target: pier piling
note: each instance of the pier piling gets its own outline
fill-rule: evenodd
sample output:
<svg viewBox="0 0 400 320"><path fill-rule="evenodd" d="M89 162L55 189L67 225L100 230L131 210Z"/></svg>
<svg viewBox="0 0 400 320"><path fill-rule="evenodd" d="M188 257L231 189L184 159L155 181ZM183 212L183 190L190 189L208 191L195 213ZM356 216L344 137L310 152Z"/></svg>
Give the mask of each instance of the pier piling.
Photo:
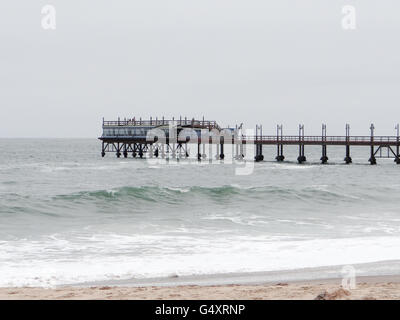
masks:
<svg viewBox="0 0 400 320"><path fill-rule="evenodd" d="M348 124L346 124L346 155L344 159L345 163L348 164L352 163L352 159L350 155L350 125Z"/></svg>
<svg viewBox="0 0 400 320"><path fill-rule="evenodd" d="M283 137L283 128L282 123L281 125L277 125L277 155L275 159L279 162L285 161L284 160L285 158L283 154L283 143L282 145Z"/></svg>
<svg viewBox="0 0 400 320"><path fill-rule="evenodd" d="M297 159L298 163L300 164L306 161L306 158L304 152L304 126L305 125L301 124L299 126L299 156Z"/></svg>
<svg viewBox="0 0 400 320"><path fill-rule="evenodd" d="M106 155L105 150L105 144L103 140L102 142L102 149L101 156L104 157L105 157L105 153ZM104 122L104 117L103 120Z"/></svg>
<svg viewBox="0 0 400 320"><path fill-rule="evenodd" d="M124 144L123 147L123 155L125 159L126 157L127 159L128 155L126 144Z"/></svg>
<svg viewBox="0 0 400 320"><path fill-rule="evenodd" d="M256 135L254 143L255 143L256 150L255 161L258 162L263 161L264 159L264 157L262 153L262 142L261 144L262 136L262 125L256 125Z"/></svg>
<svg viewBox="0 0 400 320"><path fill-rule="evenodd" d="M328 160L327 153L326 136L326 124L322 124L322 155L321 160L320 158L322 164L326 164Z"/></svg>
<svg viewBox="0 0 400 320"><path fill-rule="evenodd" d="M120 158L121 154L120 149L120 143L117 143L117 150L116 154L117 158Z"/></svg>
<svg viewBox="0 0 400 320"><path fill-rule="evenodd" d="M201 147L201 143L198 143L197 153L197 157L198 161L201 161L201 153L200 149Z"/></svg>
<svg viewBox="0 0 400 320"><path fill-rule="evenodd" d="M375 130L374 124L371 124L370 128L371 132L371 140L370 151L371 149L370 158L368 161L369 161L371 165L375 165L377 164L375 156L374 147L374 128Z"/></svg>
<svg viewBox="0 0 400 320"><path fill-rule="evenodd" d="M220 157L219 155L220 160L223 160L225 156L224 153L224 138L223 135L220 139Z"/></svg>
<svg viewBox="0 0 400 320"><path fill-rule="evenodd" d="M399 153L400 145L400 126L398 123L395 128L397 135L397 139L396 152L396 156L394 162L395 160L396 164L400 164L400 151Z"/></svg>

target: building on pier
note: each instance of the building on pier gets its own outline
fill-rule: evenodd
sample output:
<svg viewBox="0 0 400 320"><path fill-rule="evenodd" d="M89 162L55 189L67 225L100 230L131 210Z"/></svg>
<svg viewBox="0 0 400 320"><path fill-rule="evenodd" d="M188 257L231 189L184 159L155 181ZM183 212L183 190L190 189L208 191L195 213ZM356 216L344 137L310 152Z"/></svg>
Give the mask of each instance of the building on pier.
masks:
<svg viewBox="0 0 400 320"><path fill-rule="evenodd" d="M189 157L187 146L188 143L195 143L198 145L197 156L200 160L205 158L205 147L204 134L206 132L209 142L213 142L213 138L219 139L221 131L225 136L230 134L231 138L235 131L221 128L216 121L189 119L180 117L179 119L174 119L169 120L162 118L144 120L128 119L113 121L105 121L103 118L103 135L99 138L102 142L102 156L104 157L107 152L115 152L118 158L122 155L126 158L130 152L133 157L139 156L141 159L146 153L151 157L165 156L170 154L174 157L179 156ZM219 141L220 149L218 157L223 159L223 142ZM203 143L203 152L201 152L200 147Z"/></svg>

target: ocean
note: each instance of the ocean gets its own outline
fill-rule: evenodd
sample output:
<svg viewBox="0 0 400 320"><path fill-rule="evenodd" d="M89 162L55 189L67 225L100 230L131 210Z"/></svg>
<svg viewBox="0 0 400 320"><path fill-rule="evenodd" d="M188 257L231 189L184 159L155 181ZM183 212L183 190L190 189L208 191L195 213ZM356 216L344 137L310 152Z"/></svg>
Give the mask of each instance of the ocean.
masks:
<svg viewBox="0 0 400 320"><path fill-rule="evenodd" d="M247 161L253 171L248 175L237 175L235 169L239 166L228 161L200 162L187 160L151 163L143 159L117 158L112 154L101 157L101 143L95 139L0 139L0 286L49 286L130 279L145 279L159 277L201 276L230 273L274 271L382 262L381 272L398 273L397 268L385 267L385 261L400 260L400 166L395 164L392 159L378 159L378 165L372 166L368 164L369 148L352 148L353 165L343 164L344 147L328 147L329 165L319 165L320 147L306 147L307 163L300 165L296 163L298 149L294 146L283 149L287 160L282 163L274 162L275 147L263 147L265 161L258 163Z"/></svg>

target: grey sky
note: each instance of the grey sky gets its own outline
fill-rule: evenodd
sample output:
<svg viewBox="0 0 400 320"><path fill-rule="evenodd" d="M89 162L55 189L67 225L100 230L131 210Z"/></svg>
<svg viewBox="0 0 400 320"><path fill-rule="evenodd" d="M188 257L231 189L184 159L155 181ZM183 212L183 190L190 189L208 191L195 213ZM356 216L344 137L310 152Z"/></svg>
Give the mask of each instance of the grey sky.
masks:
<svg viewBox="0 0 400 320"><path fill-rule="evenodd" d="M400 121L399 103L400 99L400 2L387 0L270 0L116 0L112 1L98 0L3 0L0 4L0 114L1 118L0 137L98 137L101 133L101 118L114 119L118 117L178 116L201 117L218 120L222 125L234 125L243 121L248 128L259 122L264 125L264 133L273 133L277 122L284 124L285 133L296 133L298 122L305 122L306 134L319 133L321 122L327 122L329 134L343 134L346 121L352 124L352 134L368 134L369 123L374 120L378 134L394 134L394 124ZM43 30L41 26L41 7L46 4L55 5L57 12L57 27L55 31ZM355 5L357 12L357 29L353 31L342 30L342 5Z"/></svg>

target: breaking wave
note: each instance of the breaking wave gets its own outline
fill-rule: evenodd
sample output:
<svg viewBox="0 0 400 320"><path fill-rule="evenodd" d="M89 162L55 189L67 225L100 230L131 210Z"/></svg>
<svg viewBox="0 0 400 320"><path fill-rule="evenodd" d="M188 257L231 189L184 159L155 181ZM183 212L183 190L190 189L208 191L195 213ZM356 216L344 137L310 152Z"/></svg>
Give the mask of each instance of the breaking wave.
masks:
<svg viewBox="0 0 400 320"><path fill-rule="evenodd" d="M362 200L362 198L354 195L351 195L334 190L328 190L319 186L313 186L301 188L287 188L272 186L244 187L233 185L224 185L226 186L207 187L203 186L179 187L141 186L136 187L132 186L127 186L105 190L83 191L76 193L55 196L52 200L68 200L72 201L83 200L108 200L106 201L137 199L147 201L159 201L192 197L199 197L215 199L245 196L246 197L267 197L296 198L302 200L307 200L313 196L313 201L324 200L326 201L339 199L344 200Z"/></svg>

